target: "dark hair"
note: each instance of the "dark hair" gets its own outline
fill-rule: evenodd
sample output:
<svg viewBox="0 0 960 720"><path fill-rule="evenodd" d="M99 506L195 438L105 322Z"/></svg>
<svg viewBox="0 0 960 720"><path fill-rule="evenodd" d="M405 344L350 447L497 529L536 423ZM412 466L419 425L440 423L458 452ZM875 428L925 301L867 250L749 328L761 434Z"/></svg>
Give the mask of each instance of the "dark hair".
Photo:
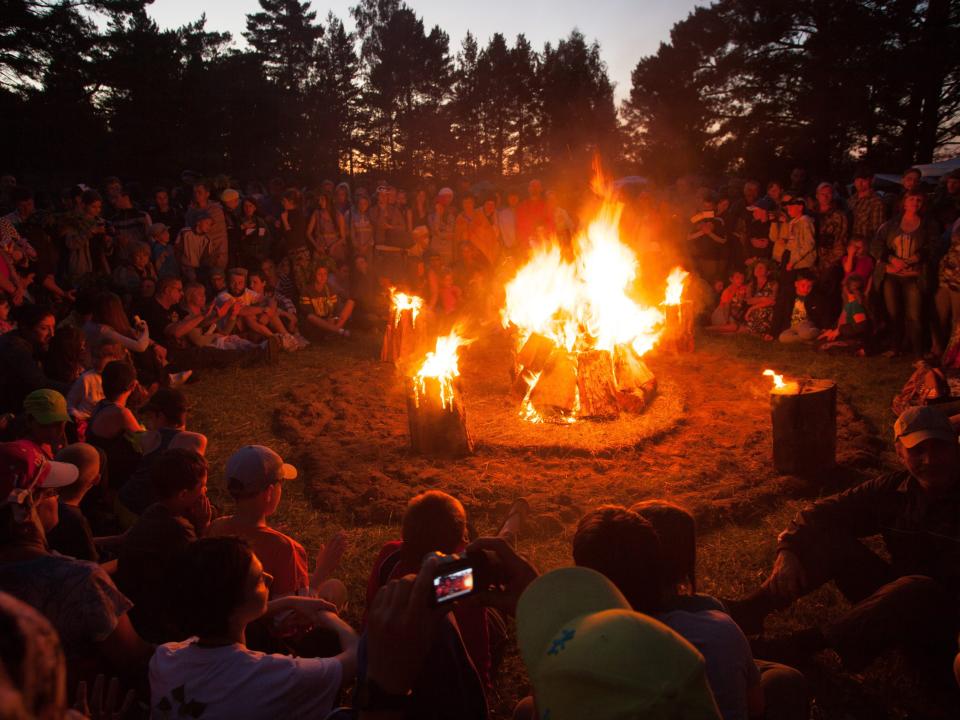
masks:
<svg viewBox="0 0 960 720"><path fill-rule="evenodd" d="M915 174L919 177L922 177L923 173L919 168L915 167L910 167L903 172L904 176L908 174Z"/></svg>
<svg viewBox="0 0 960 720"><path fill-rule="evenodd" d="M208 464L205 457L194 451L178 448L161 451L150 467L150 480L159 500L165 500L175 497L179 492L193 490L201 483L202 479L208 472Z"/></svg>
<svg viewBox="0 0 960 720"><path fill-rule="evenodd" d="M108 363L104 368L101 374L104 394L107 400L113 400L126 391L130 390L137 378L136 371L130 363L122 360L115 360Z"/></svg>
<svg viewBox="0 0 960 720"><path fill-rule="evenodd" d="M124 310L121 298L113 292L104 292L97 295L93 301L92 318L95 322L107 325L117 332L131 338L135 335Z"/></svg>
<svg viewBox="0 0 960 720"><path fill-rule="evenodd" d="M199 186L204 187L208 192L212 192L213 185L210 179L204 178L197 178L194 182L192 186L194 189Z"/></svg>
<svg viewBox="0 0 960 720"><path fill-rule="evenodd" d="M810 271L805 269L800 269L802 270L797 271L795 278L795 282L804 281L815 282L815 277Z"/></svg>
<svg viewBox="0 0 960 720"><path fill-rule="evenodd" d="M187 400L183 392L178 389L168 388L159 388L141 410L153 410L179 426L185 424L187 409Z"/></svg>
<svg viewBox="0 0 960 720"><path fill-rule="evenodd" d="M182 284L182 279L178 276L162 276L157 281L155 294L159 295L166 291L170 287L179 282Z"/></svg>
<svg viewBox="0 0 960 720"><path fill-rule="evenodd" d="M102 197L98 191L90 189L83 192L81 196L81 201L83 205L88 206L96 202L102 202Z"/></svg>
<svg viewBox="0 0 960 720"><path fill-rule="evenodd" d="M663 582L675 586L688 582L692 593L697 593L696 576L696 523L691 513L679 505L663 500L650 500L634 504L630 509L651 523L659 538L662 560Z"/></svg>
<svg viewBox="0 0 960 720"><path fill-rule="evenodd" d="M248 281L254 277L258 277L261 281L266 282L266 278L264 272L258 269L254 269L247 272Z"/></svg>
<svg viewBox="0 0 960 720"><path fill-rule="evenodd" d="M621 506L602 506L584 516L579 523L573 541L573 555L576 565L590 568L604 575L615 584L636 611L650 614L661 610L661 548L656 532L649 522L636 513Z"/></svg>
<svg viewBox="0 0 960 720"><path fill-rule="evenodd" d="M11 198L14 203L24 202L34 198L34 193L28 188L21 186L15 186L11 192Z"/></svg>
<svg viewBox="0 0 960 720"><path fill-rule="evenodd" d="M854 173L854 179L868 179L872 178L874 174L871 167L865 164L860 164L856 166Z"/></svg>
<svg viewBox="0 0 960 720"><path fill-rule="evenodd" d="M186 590L180 596L179 608L182 613L181 621L183 630L188 634L202 637L227 633L232 614L245 603L246 587L254 554L245 540L237 537L219 537L215 538L202 538L191 544L184 556L180 571L181 587Z"/></svg>
<svg viewBox="0 0 960 720"><path fill-rule="evenodd" d="M28 304L26 303L13 309L12 315L19 328L23 330L31 330L41 323L46 317L56 317L51 307L44 305Z"/></svg>
<svg viewBox="0 0 960 720"><path fill-rule="evenodd" d="M57 330L51 340L49 348L43 363L48 376L61 382L72 383L84 369L83 354L85 339L84 333L76 327L67 326Z"/></svg>
<svg viewBox="0 0 960 720"><path fill-rule="evenodd" d="M0 290L0 306L10 304L10 299L8 295L4 291Z"/></svg>
<svg viewBox="0 0 960 720"><path fill-rule="evenodd" d="M282 193L282 198L293 204L295 206L299 206L301 202L301 193L295 188L289 188Z"/></svg>
<svg viewBox="0 0 960 720"><path fill-rule="evenodd" d="M439 551L448 554L458 551L463 544L466 532L466 514L460 501L447 493L437 490L430 490L416 496L409 501L402 520L402 537L404 544L404 554L411 560L419 562L427 553Z"/></svg>

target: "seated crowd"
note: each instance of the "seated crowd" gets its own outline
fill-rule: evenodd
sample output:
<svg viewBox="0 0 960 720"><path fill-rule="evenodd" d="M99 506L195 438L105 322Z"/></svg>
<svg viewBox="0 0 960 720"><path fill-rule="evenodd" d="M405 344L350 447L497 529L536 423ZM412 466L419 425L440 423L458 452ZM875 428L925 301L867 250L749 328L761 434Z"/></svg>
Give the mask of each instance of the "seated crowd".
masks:
<svg viewBox="0 0 960 720"><path fill-rule="evenodd" d="M820 650L834 649L845 667L857 672L892 647L912 650L939 675L960 670L956 636L960 626L960 444L950 420L931 407L907 409L896 422L894 442L904 468L805 507L782 533L767 581L744 598L721 600L698 592L696 525L688 510L662 500L593 508L582 517L569 546L573 566L541 574L517 551L532 509L519 498L500 526L478 536L460 500L436 489L411 497L397 537L371 556L366 596L354 628L344 618L351 598L338 574L348 539L334 533L312 561L302 543L269 525L298 470L262 444L235 448L218 479L233 501L228 515L208 500L207 437L191 429L185 384L197 373L237 363L275 362L278 355L383 319L388 286L398 284L419 291L439 319L467 304L489 312L495 274L549 234L572 237L574 221L535 180L526 193L477 199L460 187L460 212L453 212L454 190L418 191L409 207L401 192L384 184L373 194L333 182L308 195L272 182L267 193L222 188L215 203L210 181L191 178L190 207L177 208L178 194L157 189L148 215L114 178L105 185L112 218L103 222L101 194L79 187L63 193L61 209L36 213L32 192L13 188L14 211L2 218L0 376L0 660L0 717L66 717L76 689L81 713L89 693L98 713L160 718L488 718L490 698L503 697L504 656L515 640L529 679L531 697L516 698L515 718L809 719L811 697L801 668ZM908 187L889 222L871 201L873 230L857 232L846 253L845 210L832 217L835 243L820 242L818 208L834 196L772 193L765 204L747 186L740 216L706 196L688 240L675 246L721 297L713 325L796 343L822 341L870 351L880 323L873 321L874 245L882 237L891 337L926 340L910 323L916 294L921 308L930 286L921 283L945 222L923 214L921 196ZM839 619L786 636L765 636L763 619L832 580L851 603ZM456 586L450 558L458 553L471 568L469 583ZM660 228L680 225L665 205L658 210ZM860 540L882 534L883 558ZM450 603L438 597L455 586L468 592ZM632 198L636 218L650 199ZM819 319L835 311L835 327Z"/></svg>

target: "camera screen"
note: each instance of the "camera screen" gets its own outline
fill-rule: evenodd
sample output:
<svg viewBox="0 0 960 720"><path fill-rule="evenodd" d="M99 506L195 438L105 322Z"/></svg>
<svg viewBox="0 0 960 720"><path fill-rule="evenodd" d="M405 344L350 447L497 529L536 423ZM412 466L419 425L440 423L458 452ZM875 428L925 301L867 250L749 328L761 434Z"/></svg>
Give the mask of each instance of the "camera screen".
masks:
<svg viewBox="0 0 960 720"><path fill-rule="evenodd" d="M468 595L474 590L474 582L473 569L468 567L451 572L434 578L435 599L437 603L448 602L462 596Z"/></svg>

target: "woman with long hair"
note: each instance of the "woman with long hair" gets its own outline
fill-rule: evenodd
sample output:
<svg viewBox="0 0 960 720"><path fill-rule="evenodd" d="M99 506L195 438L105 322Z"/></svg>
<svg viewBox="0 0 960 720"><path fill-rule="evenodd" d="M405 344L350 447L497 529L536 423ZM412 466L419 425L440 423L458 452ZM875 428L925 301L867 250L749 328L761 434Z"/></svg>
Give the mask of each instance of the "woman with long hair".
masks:
<svg viewBox="0 0 960 720"><path fill-rule="evenodd" d="M342 227L337 214L334 209L332 198L321 192L317 197L317 206L311 214L307 227L307 236L313 248L315 256L320 257L328 256L342 259L345 255L345 247L342 241Z"/></svg>

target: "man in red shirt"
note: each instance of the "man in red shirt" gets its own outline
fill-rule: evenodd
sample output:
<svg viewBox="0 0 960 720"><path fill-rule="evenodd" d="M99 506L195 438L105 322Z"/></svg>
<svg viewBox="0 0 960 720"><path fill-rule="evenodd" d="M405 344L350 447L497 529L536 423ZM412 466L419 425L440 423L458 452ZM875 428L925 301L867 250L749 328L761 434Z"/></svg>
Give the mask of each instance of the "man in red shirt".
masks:
<svg viewBox="0 0 960 720"><path fill-rule="evenodd" d="M528 197L517 207L516 216L517 243L521 248L528 249L538 241L541 228L548 237L553 231L553 223L549 215L543 195L542 182L534 178L528 185Z"/></svg>

